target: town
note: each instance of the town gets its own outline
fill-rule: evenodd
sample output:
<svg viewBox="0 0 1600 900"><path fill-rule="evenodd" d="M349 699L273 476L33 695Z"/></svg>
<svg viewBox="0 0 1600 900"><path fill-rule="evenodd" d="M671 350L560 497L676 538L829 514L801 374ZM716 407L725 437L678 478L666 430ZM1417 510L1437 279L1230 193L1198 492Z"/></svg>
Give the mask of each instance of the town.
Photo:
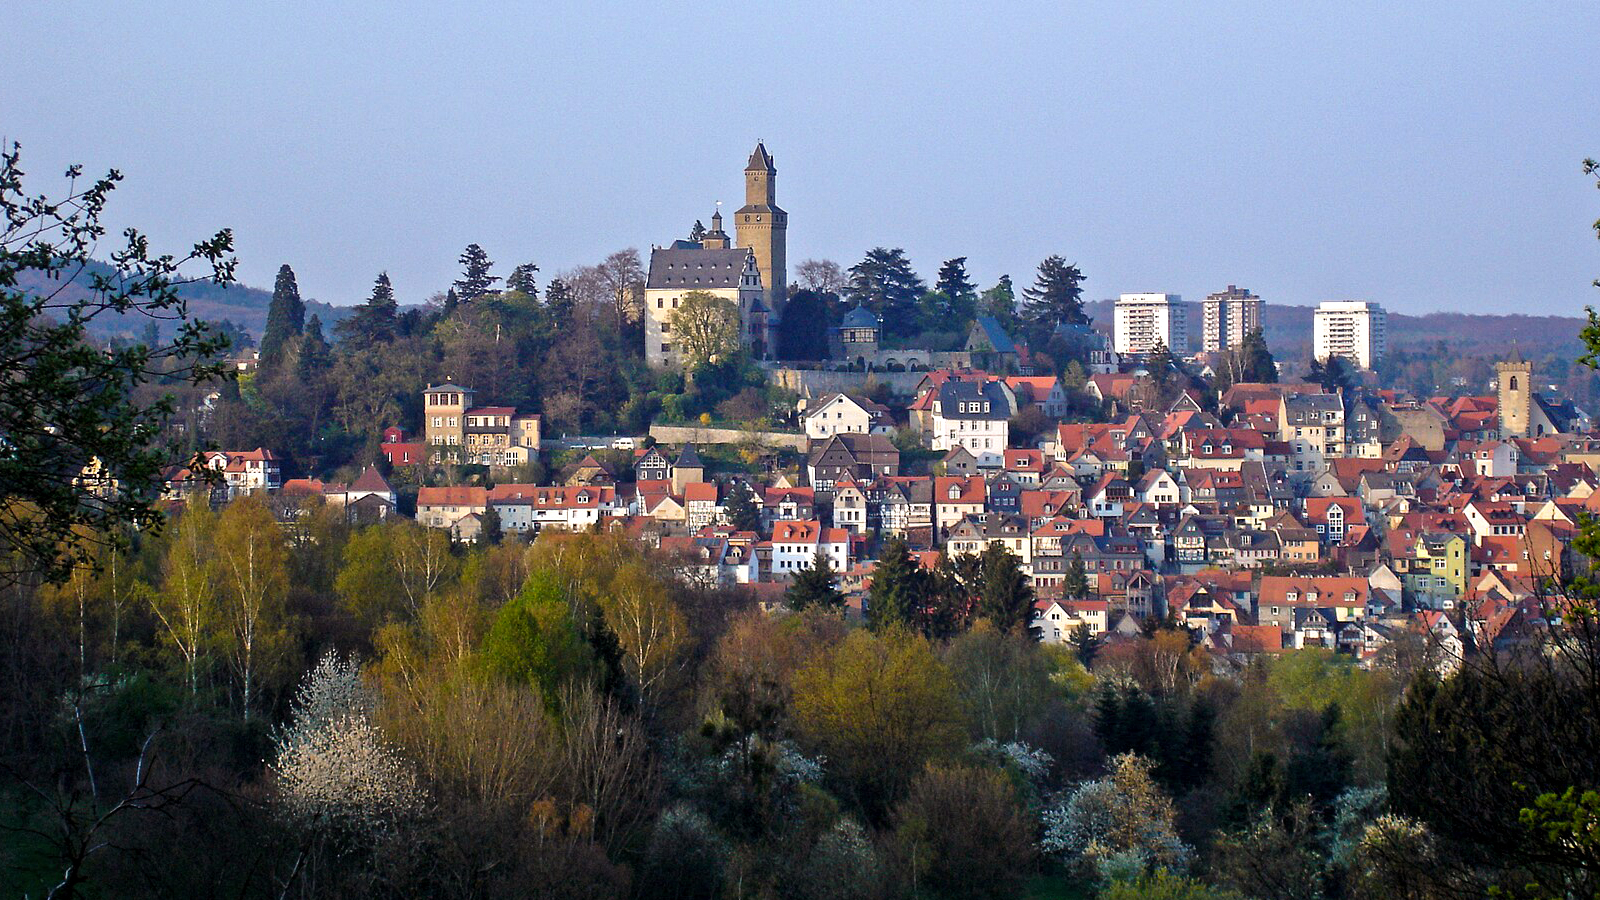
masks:
<svg viewBox="0 0 1600 900"><path fill-rule="evenodd" d="M1088 648L1141 636L1159 622L1184 629L1221 665L1308 647L1329 648L1371 665L1399 638L1429 646L1445 671L1470 649L1523 641L1540 620L1547 582L1584 565L1573 546L1579 519L1600 509L1600 446L1587 415L1568 400L1539 393L1533 364L1511 352L1479 392L1423 397L1371 386L1371 369L1386 353L1386 314L1377 302L1327 301L1316 310L1314 348L1320 380L1281 380L1261 338L1263 299L1233 284L1205 298L1195 318L1176 294L1123 293L1108 335L1096 330L1070 293L1043 330L1010 314L1012 328L1047 335L1048 359L993 315L976 314L951 350L905 348L881 313L857 304L827 330L823 360L775 360L785 314L808 315L785 285L786 213L776 205L776 163L759 144L744 170L747 195L730 241L718 210L708 231L652 249L641 292L644 358L664 374L742 354L767 382L789 386L795 401L778 426L655 423L643 435L550 438L539 415L452 380L423 388L417 419L385 423L375 455L350 484L285 475L273 447L203 453L203 465L223 474L220 488L191 465L168 474L164 495L177 502L271 493L287 526L316 501L344 509L356 524L407 516L460 542L530 540L545 531L620 531L671 557L703 583L740 587L768 609L778 609L802 572L822 571L856 618L870 617L875 566L892 542L931 575L944 560L976 559L996 544L1010 556L1033 597L1030 628L1041 641ZM533 465L550 473L542 482L518 480ZM239 358L246 373L260 364L256 352ZM410 489L405 500L384 474Z"/></svg>

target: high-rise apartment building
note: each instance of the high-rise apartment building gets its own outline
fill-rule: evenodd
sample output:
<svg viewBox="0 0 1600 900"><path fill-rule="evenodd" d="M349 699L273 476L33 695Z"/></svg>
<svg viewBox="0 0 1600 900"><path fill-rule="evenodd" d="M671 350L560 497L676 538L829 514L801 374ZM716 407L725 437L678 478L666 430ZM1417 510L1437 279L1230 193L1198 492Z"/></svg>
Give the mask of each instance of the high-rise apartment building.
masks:
<svg viewBox="0 0 1600 900"><path fill-rule="evenodd" d="M1162 293L1126 293L1120 295L1115 305L1114 332L1114 350L1119 354L1142 354L1150 352L1157 344L1165 345L1175 354L1181 356L1189 351L1189 337L1186 308L1179 295Z"/></svg>
<svg viewBox="0 0 1600 900"><path fill-rule="evenodd" d="M1365 301L1324 301L1319 306L1314 315L1314 357L1319 360L1325 360L1332 356L1340 356L1365 369L1370 369L1385 355L1387 344L1387 317L1382 305Z"/></svg>
<svg viewBox="0 0 1600 900"><path fill-rule="evenodd" d="M1229 285L1226 291L1209 294L1202 303L1203 321L1202 350L1220 352L1239 347L1246 335L1261 327L1262 300L1247 289Z"/></svg>

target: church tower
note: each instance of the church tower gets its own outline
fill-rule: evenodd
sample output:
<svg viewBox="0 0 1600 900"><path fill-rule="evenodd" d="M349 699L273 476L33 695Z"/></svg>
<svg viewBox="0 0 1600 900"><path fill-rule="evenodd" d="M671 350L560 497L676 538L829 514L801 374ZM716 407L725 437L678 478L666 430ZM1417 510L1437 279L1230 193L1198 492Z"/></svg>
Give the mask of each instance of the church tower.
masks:
<svg viewBox="0 0 1600 900"><path fill-rule="evenodd" d="M735 213L736 239L739 247L750 249L756 257L762 283L766 290L768 309L780 314L787 300L786 262L786 242L787 214L775 204L775 187L776 171L773 159L759 141L745 168L746 204Z"/></svg>
<svg viewBox="0 0 1600 900"><path fill-rule="evenodd" d="M1513 351L1512 359L1495 364L1498 380L1497 400L1501 439L1530 436L1532 412L1532 363L1522 359L1519 353Z"/></svg>

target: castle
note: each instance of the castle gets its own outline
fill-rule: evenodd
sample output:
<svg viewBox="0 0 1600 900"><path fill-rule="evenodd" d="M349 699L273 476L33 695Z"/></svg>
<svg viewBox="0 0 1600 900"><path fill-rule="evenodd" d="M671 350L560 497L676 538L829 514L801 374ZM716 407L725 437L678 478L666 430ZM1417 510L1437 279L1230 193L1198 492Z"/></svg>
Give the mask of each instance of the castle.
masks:
<svg viewBox="0 0 1600 900"><path fill-rule="evenodd" d="M711 229L697 241L677 240L669 246L652 248L645 289L645 356L651 367L681 368L683 361L681 348L675 344L671 321L685 294L698 290L735 302L740 312L740 343L755 359L768 359L772 356L775 332L787 300L786 255L787 213L775 204L776 167L764 145L758 142L745 168L746 202L735 214L736 247L731 245L719 210L713 215Z"/></svg>

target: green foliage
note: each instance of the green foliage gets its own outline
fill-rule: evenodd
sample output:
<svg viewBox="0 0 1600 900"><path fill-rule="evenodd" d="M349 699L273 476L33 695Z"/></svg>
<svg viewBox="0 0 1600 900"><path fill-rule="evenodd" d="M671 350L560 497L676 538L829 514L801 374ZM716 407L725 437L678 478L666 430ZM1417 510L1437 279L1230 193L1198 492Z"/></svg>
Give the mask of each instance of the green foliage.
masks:
<svg viewBox="0 0 1600 900"><path fill-rule="evenodd" d="M978 296L977 291L966 270L966 257L959 257L945 261L939 270L934 290L947 298L955 321L963 324L973 320L977 312Z"/></svg>
<svg viewBox="0 0 1600 900"><path fill-rule="evenodd" d="M1015 788L1003 773L989 769L931 766L917 778L906 799L895 808L894 840L899 856L906 861L910 881L919 896L996 900L1020 896L1034 858L1033 825L1025 816Z"/></svg>
<svg viewBox="0 0 1600 900"><path fill-rule="evenodd" d="M303 333L305 318L305 305L300 297L294 273L288 264L283 264L277 275L266 325L259 349L259 366L263 372L272 372L283 362L290 340Z"/></svg>
<svg viewBox="0 0 1600 900"><path fill-rule="evenodd" d="M842 610L845 604L845 597L835 584L835 574L826 554L818 550L811 567L797 572L785 594L785 601L792 610L801 611L814 607L835 611Z"/></svg>
<svg viewBox="0 0 1600 900"><path fill-rule="evenodd" d="M761 524L760 510L756 503L754 491L747 482L739 481L732 486L724 508L725 514L734 528L739 531L759 533Z"/></svg>
<svg viewBox="0 0 1600 900"><path fill-rule="evenodd" d="M925 290L925 285L913 270L902 249L878 247L869 251L863 260L850 268L847 298L879 315L884 324L885 337L905 337L916 333L917 324L916 313L917 302Z"/></svg>
<svg viewBox="0 0 1600 900"><path fill-rule="evenodd" d="M1114 882L1099 893L1099 900L1245 900L1242 896L1232 891L1214 888L1197 879L1172 874L1164 869L1131 880Z"/></svg>
<svg viewBox="0 0 1600 900"><path fill-rule="evenodd" d="M502 279L490 274L493 264L486 252L479 244L472 243L465 248L458 261L463 267L463 276L453 283L453 288L458 299L463 302L470 302L476 300L493 290L493 285Z"/></svg>
<svg viewBox="0 0 1600 900"><path fill-rule="evenodd" d="M223 230L182 257L156 254L139 231L126 230L127 244L112 253L110 267L90 264L105 230L100 217L121 175L114 170L85 189L76 184L82 168L69 168L67 197L27 196L15 144L0 154L0 285L0 366L7 386L0 398L0 473L0 580L13 581L25 575L63 581L75 565L92 563L95 545L104 542L125 543L125 526L140 530L156 528L162 519L156 503L161 470L178 459L177 447L165 445L161 433L176 409L171 392L221 376L227 342L202 323L187 320L184 266L203 265L218 286L233 280L232 234ZM180 320L171 344L129 342L113 348L87 339L89 324L101 316ZM60 287L88 270L87 287L67 292Z"/></svg>
<svg viewBox="0 0 1600 900"><path fill-rule="evenodd" d="M1020 561L999 542L991 542L980 557L979 613L990 620L1004 634L1032 637L1033 604L1034 594L1027 575L1021 570Z"/></svg>
<svg viewBox="0 0 1600 900"><path fill-rule="evenodd" d="M514 598L501 608L483 641L479 656L486 671L499 677L538 688L547 705L554 711L563 685L586 677L594 670L595 656L573 619L563 588L553 572L542 571L534 574Z"/></svg>
<svg viewBox="0 0 1600 900"><path fill-rule="evenodd" d="M828 340L830 321L826 304L822 296L811 290L800 290L790 297L779 326L778 341L778 358L785 360L816 361L828 358L829 350Z"/></svg>
<svg viewBox="0 0 1600 900"><path fill-rule="evenodd" d="M896 536L890 538L880 553L874 569L867 602L867 622L875 629L912 626L917 622L926 593L927 576L910 554L909 548L902 538Z"/></svg>
<svg viewBox="0 0 1600 900"><path fill-rule="evenodd" d="M1082 297L1083 275L1075 265L1068 264L1062 256L1053 255L1040 262L1034 285L1024 291L1023 318L1028 326L1029 344L1044 348L1056 326L1061 324L1088 325L1089 319L1083 310Z"/></svg>

